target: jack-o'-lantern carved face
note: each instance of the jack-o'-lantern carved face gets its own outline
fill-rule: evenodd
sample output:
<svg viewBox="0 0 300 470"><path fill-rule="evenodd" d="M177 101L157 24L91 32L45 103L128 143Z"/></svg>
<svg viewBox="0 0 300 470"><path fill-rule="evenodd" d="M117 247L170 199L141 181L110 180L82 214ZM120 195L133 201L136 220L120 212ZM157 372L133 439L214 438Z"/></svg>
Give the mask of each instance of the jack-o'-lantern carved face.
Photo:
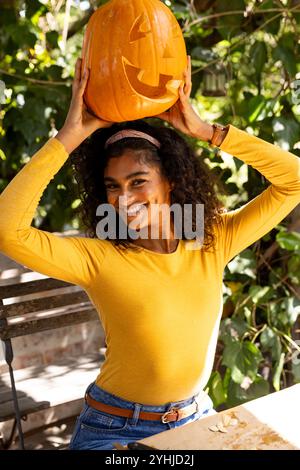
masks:
<svg viewBox="0 0 300 470"><path fill-rule="evenodd" d="M89 22L85 35L83 49L83 68L90 67L90 79L84 97L87 105L94 113L103 119L116 122L137 119L158 114L172 106L178 100L178 89L182 80L187 61L184 39L177 21L169 9L160 0L112 0L94 12Z"/></svg>

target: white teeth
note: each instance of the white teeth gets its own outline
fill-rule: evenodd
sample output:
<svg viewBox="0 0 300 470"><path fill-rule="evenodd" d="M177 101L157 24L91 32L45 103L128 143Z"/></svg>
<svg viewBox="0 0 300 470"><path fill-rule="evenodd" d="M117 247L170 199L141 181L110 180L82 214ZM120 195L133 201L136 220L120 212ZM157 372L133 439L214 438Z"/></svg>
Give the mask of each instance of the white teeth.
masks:
<svg viewBox="0 0 300 470"><path fill-rule="evenodd" d="M132 216L136 215L141 209L144 205L145 204L135 204L126 209L125 207L121 209L126 212L127 212L127 215Z"/></svg>
<svg viewBox="0 0 300 470"><path fill-rule="evenodd" d="M131 215L135 215L141 210L142 206L143 205L138 205L140 206L135 206L134 208L130 208L127 212L127 214L131 216Z"/></svg>

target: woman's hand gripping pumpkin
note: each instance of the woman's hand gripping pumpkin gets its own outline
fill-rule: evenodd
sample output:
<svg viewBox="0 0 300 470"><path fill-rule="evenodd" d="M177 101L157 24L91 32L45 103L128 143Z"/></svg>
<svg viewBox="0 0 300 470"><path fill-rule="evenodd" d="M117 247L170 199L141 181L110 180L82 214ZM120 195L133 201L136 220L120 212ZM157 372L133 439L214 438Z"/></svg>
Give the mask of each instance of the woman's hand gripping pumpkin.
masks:
<svg viewBox="0 0 300 470"><path fill-rule="evenodd" d="M211 125L201 120L199 116L193 108L190 102L190 95L192 87L191 72L191 56L188 56L187 67L184 73L184 83L181 84L179 88L179 98L173 106L168 110L156 116L161 119L165 120L178 130L192 137L207 141L212 137L213 129Z"/></svg>
<svg viewBox="0 0 300 470"><path fill-rule="evenodd" d="M72 86L72 97L68 113L64 124L62 128L55 137L62 142L69 154L77 147L91 134L99 128L109 127L114 123L102 120L91 114L88 110L83 98L84 93L89 77L89 69L86 68L85 73L81 77L81 71L82 59L77 59L75 70L75 74Z"/></svg>

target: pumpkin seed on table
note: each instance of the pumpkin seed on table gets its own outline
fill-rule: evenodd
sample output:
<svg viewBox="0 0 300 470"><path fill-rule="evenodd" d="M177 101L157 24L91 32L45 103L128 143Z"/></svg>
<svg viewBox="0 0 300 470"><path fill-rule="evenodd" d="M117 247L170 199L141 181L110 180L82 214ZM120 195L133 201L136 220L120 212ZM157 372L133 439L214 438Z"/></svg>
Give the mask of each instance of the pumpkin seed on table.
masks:
<svg viewBox="0 0 300 470"><path fill-rule="evenodd" d="M209 430L215 432L219 431L218 426L217 425L213 425L209 427Z"/></svg>
<svg viewBox="0 0 300 470"><path fill-rule="evenodd" d="M234 426L238 424L239 420L235 418L233 418L229 415L227 414L223 414L222 417L223 426L226 427L230 426Z"/></svg>
<svg viewBox="0 0 300 470"><path fill-rule="evenodd" d="M220 421L216 424L209 427L209 431L210 430L213 432L218 432L227 433L228 431L227 427L229 426L233 426L237 424L238 424L238 420L234 418L230 418L232 417L229 415L224 414L221 418L221 421Z"/></svg>
<svg viewBox="0 0 300 470"><path fill-rule="evenodd" d="M229 424L230 426L234 426L238 424L238 420L236 419L231 419L230 423Z"/></svg>
<svg viewBox="0 0 300 470"><path fill-rule="evenodd" d="M222 415L222 417L223 424L226 428L230 423L231 421L231 417L229 415L226 414Z"/></svg>
<svg viewBox="0 0 300 470"><path fill-rule="evenodd" d="M223 425L222 423L217 423L217 424L210 427L209 426L209 430L213 431L214 432L218 432L227 433L228 431Z"/></svg>
<svg viewBox="0 0 300 470"><path fill-rule="evenodd" d="M229 432L228 431L223 425L222 423L218 423L218 425L217 425L220 432L225 433Z"/></svg>

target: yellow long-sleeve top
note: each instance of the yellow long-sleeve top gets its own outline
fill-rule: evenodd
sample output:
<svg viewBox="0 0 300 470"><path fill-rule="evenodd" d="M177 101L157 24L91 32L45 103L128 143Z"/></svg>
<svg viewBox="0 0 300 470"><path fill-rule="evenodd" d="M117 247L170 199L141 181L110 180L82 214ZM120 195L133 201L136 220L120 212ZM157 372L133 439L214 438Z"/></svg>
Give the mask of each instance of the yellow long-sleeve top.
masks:
<svg viewBox="0 0 300 470"><path fill-rule="evenodd" d="M120 249L107 240L75 237L61 237L30 226L43 191L68 158L65 148L56 138L50 139L31 159L14 178L0 196L0 250L13 259L36 271L83 287L97 309L106 335L107 348L106 359L96 380L97 384L107 391L125 399L145 404L156 405L185 399L202 389L208 380L212 367L222 309L222 279L225 266L236 255L272 229L300 203L300 159L292 154L230 125L229 131L220 148L257 169L272 183L260 195L241 207L223 214L222 223L217 225L215 230L217 242L215 250L185 250L188 241L180 241L176 251L169 254L162 254L146 249L139 251Z"/></svg>

